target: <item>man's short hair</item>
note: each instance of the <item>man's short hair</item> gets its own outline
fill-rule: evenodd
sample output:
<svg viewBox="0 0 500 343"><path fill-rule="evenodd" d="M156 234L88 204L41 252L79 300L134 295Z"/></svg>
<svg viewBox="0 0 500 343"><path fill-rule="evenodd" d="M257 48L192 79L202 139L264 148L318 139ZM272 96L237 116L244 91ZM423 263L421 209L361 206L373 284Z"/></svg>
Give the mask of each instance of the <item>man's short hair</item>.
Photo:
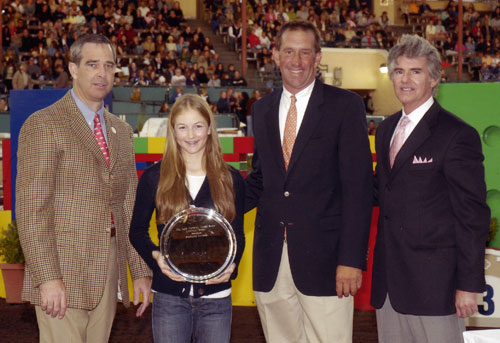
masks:
<svg viewBox="0 0 500 343"><path fill-rule="evenodd" d="M425 39L417 35L404 34L399 40L397 44L390 50L388 58L388 68L391 79L394 71L397 59L403 56L409 58L414 58L425 57L427 62L427 68L431 78L439 81L441 77L441 58L439 53L436 48ZM433 94L437 88L437 84L433 90Z"/></svg>
<svg viewBox="0 0 500 343"><path fill-rule="evenodd" d="M105 36L98 34L88 34L80 37L71 45L70 50L71 57L71 61L77 65L79 65L82 59L82 54L83 46L88 43L108 45L111 49L113 54L113 61L117 60L116 59L116 53L110 40Z"/></svg>
<svg viewBox="0 0 500 343"><path fill-rule="evenodd" d="M314 36L314 45L315 53L319 53L321 49L320 44L320 36L319 32L312 22L300 20L296 20L294 21L290 21L282 25L277 35L276 42L276 48L279 52L281 46L281 42L283 34L287 31L295 31L299 30L312 32Z"/></svg>

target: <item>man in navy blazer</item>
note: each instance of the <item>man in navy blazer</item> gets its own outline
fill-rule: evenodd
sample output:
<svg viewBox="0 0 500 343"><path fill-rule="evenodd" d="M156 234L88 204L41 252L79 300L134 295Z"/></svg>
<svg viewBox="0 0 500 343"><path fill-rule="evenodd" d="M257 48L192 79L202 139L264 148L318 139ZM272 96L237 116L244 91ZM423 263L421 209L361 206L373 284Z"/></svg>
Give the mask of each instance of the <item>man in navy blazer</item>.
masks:
<svg viewBox="0 0 500 343"><path fill-rule="evenodd" d="M310 22L294 21L283 25L277 37L277 45L273 52L273 59L281 71L284 87L266 96L254 104L252 111L254 125L255 147L253 159L253 172L247 177L246 210L257 207L253 257L253 285L264 333L268 342L352 342L353 296L361 285L361 270L365 267L367 243L371 215L372 167L363 101L356 94L324 84L315 78L321 55L318 32ZM289 141L288 132L292 132L295 140L286 160L283 153ZM296 115L294 130L287 130L288 120Z"/></svg>
<svg viewBox="0 0 500 343"><path fill-rule="evenodd" d="M477 311L477 294L485 291L484 264L485 244L489 228L490 212L486 202L486 191L480 138L476 130L440 106L433 97L440 79L440 55L428 41L415 35L404 35L396 46L389 53L388 66L396 95L403 105L403 109L382 122L377 129L376 142L377 159L376 176L377 197L380 207L377 242L375 247L371 304L377 308L377 323L380 342L463 342L462 333L465 328L463 319Z"/></svg>

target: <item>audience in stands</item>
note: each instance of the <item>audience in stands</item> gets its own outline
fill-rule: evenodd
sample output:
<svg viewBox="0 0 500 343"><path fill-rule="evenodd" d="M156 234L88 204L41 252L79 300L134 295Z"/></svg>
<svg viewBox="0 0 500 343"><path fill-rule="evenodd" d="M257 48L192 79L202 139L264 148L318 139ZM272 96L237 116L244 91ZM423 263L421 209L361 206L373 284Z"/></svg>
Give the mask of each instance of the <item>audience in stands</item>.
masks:
<svg viewBox="0 0 500 343"><path fill-rule="evenodd" d="M159 86L236 87L247 86L247 81L233 65L222 65L209 37L198 27L190 27L185 21L179 1L127 1L123 0L111 1L84 0L79 2L52 0L1 0L4 4L2 38L4 48L2 78L3 87L9 89L39 88L48 83L59 89L71 86L67 71L69 46L82 34L92 32L106 34L117 48L117 83L125 85ZM321 32L323 45L330 47L374 48L389 49L397 39L386 11L376 18L366 1L328 0L324 1L296 0L284 1L282 11L276 1L259 1L249 0L247 9L248 29L247 41L249 61L255 61L261 74L262 85L271 90L275 80L279 78L279 72L273 62L271 53L280 25L284 22L300 18L313 22ZM400 10L408 24L421 29L421 33L442 52L443 59L454 65L457 61L458 50L462 50L465 62L468 66L473 80L498 81L500 72L500 7L492 8L492 12L477 12L472 4L467 4L463 14L464 26L463 45L459 47L456 30L458 19L457 3L451 0L444 10L433 10L425 0L404 0ZM238 0L205 0L207 14L214 33L227 36L228 48L237 51L241 50L242 15ZM247 104L253 102L236 93L227 100L223 110L233 110L244 113Z"/></svg>

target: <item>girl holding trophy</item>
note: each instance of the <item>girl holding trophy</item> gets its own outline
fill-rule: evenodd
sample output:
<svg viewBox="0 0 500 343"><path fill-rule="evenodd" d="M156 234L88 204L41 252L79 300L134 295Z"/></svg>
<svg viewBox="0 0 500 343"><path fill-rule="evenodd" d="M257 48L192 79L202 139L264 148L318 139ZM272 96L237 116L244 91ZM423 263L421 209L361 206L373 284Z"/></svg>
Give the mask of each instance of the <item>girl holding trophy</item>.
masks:
<svg viewBox="0 0 500 343"><path fill-rule="evenodd" d="M228 166L224 161L213 115L206 101L198 95L188 94L180 97L172 107L167 129L167 141L162 160L145 170L139 182L130 230L130 240L132 244L153 271L152 289L154 293L152 319L154 342L211 342L215 343L229 342L230 336L232 307L231 300L231 280L236 277L238 264L241 258L245 244L243 228L244 202L244 182L238 171ZM234 262L214 277L201 281L191 279L174 268L167 260L168 254L163 254L149 236L149 222L155 209L159 237L176 218L191 207L212 210L232 227L235 246ZM208 242L214 242L202 237L198 241L186 239L179 244L174 253L187 256L193 252L182 250L188 246L192 249ZM182 230L186 230L184 221L180 220L181 230L176 233L177 238ZM220 248L207 247L212 253L216 253ZM210 214L206 220L212 220Z"/></svg>

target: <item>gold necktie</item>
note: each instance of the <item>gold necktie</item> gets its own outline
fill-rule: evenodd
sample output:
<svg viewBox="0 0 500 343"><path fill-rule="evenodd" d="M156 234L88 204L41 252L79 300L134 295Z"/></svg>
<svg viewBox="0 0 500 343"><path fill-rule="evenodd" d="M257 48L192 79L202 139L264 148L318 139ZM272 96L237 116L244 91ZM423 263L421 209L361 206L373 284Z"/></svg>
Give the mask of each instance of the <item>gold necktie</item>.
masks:
<svg viewBox="0 0 500 343"><path fill-rule="evenodd" d="M282 148L285 165L287 171L296 137L297 116L296 99L293 94L291 97L291 102L290 107L288 111L285 124L283 140L283 144Z"/></svg>

